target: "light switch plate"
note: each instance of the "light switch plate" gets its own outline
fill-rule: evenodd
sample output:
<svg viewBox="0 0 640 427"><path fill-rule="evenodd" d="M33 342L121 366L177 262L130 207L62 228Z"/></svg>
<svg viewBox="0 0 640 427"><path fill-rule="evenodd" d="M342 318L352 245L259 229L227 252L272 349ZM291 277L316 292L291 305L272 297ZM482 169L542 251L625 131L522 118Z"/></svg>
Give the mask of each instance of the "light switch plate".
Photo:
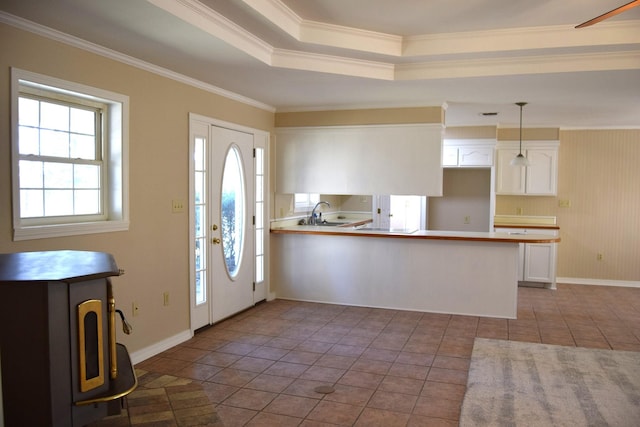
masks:
<svg viewBox="0 0 640 427"><path fill-rule="evenodd" d="M180 213L184 212L184 204L183 200L175 199L173 200L172 201L172 213Z"/></svg>

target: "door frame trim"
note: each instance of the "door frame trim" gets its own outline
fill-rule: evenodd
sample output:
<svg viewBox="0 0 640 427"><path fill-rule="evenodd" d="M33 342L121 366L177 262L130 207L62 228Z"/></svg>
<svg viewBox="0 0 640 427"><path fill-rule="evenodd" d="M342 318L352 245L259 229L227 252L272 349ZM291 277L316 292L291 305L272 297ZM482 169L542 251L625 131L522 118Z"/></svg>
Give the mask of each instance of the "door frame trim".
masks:
<svg viewBox="0 0 640 427"><path fill-rule="evenodd" d="M193 314L192 309L195 299L195 279L194 275L195 267L195 236L194 223L195 207L194 193L195 189L194 174L195 169L191 136L191 125L195 121L222 128L252 134L254 138L254 148L260 147L264 149L264 198L263 217L265 222L264 235L264 279L262 283L256 285L254 293L254 301L269 300L275 299L275 295L270 292L269 279L270 275L269 262L269 229L270 195L271 181L269 164L270 154L270 133L266 131L189 112L189 133L188 137L189 169L189 283L189 327L192 334L199 328L194 328ZM255 259L255 246L253 255Z"/></svg>

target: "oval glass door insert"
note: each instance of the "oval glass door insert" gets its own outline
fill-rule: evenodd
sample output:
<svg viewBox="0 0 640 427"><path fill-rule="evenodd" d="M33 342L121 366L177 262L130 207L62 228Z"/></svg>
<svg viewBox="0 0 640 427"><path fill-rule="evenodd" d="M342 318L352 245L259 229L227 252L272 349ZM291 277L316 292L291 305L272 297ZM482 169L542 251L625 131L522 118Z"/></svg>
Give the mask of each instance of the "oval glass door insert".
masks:
<svg viewBox="0 0 640 427"><path fill-rule="evenodd" d="M223 250L227 272L231 278L235 278L239 271L242 254L244 237L245 199L245 191L244 174L242 168L242 163L238 146L232 145L229 149L225 160L222 181L221 208L221 229Z"/></svg>

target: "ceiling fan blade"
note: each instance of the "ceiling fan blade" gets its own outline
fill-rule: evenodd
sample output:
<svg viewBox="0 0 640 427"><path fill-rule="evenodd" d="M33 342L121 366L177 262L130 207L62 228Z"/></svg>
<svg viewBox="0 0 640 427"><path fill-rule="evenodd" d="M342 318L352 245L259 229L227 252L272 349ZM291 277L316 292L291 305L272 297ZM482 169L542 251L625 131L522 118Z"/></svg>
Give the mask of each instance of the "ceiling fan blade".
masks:
<svg viewBox="0 0 640 427"><path fill-rule="evenodd" d="M623 12L637 6L640 6L640 0L635 0L626 4L594 18L576 26L575 28L581 28L593 25L604 20Z"/></svg>

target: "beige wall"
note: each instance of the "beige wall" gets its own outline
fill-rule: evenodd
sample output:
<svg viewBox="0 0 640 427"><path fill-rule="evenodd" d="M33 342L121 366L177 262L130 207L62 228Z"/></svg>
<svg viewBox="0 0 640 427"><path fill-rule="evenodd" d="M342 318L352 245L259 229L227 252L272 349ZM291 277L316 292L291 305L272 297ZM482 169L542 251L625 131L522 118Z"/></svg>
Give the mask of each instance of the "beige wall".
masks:
<svg viewBox="0 0 640 427"><path fill-rule="evenodd" d="M466 126L462 127L446 127L444 134L444 139L496 139L497 135L497 130L496 126Z"/></svg>
<svg viewBox="0 0 640 427"><path fill-rule="evenodd" d="M114 279L117 306L127 314L134 328L132 336L117 336L133 352L189 329L188 213L171 213L171 199L188 200L188 116L190 112L272 132L274 113L255 108L100 56L0 24L0 136L0 252L10 252L67 249L106 251L113 254L120 268L125 270L125 275ZM130 97L129 171L130 175L130 231L124 232L12 242L12 233L10 171L10 120L9 116L10 66L124 94ZM131 318L132 301L139 302L140 314ZM163 292L170 292L170 306L163 307Z"/></svg>
<svg viewBox="0 0 640 427"><path fill-rule="evenodd" d="M429 197L428 202L428 229L432 230L475 231L489 232L490 228L491 172L490 168L478 169L454 168L444 168L443 173L443 197ZM465 216L469 216L469 223L465 223Z"/></svg>
<svg viewBox="0 0 640 427"><path fill-rule="evenodd" d="M440 107L416 107L412 108L363 109L298 112L283 112L275 114L275 127L283 127L324 126L369 125L398 124L431 123L444 123L444 110Z"/></svg>
<svg viewBox="0 0 640 427"><path fill-rule="evenodd" d="M640 281L640 169L637 164L640 159L640 130L569 130L560 132L558 197L528 197L498 196L496 202L496 214L516 214L516 208L521 207L525 215L556 215L561 231L562 241L559 245L557 276L562 277L629 281ZM559 200L569 200L572 207L564 208L558 207ZM597 261L597 253L603 253L603 261Z"/></svg>

